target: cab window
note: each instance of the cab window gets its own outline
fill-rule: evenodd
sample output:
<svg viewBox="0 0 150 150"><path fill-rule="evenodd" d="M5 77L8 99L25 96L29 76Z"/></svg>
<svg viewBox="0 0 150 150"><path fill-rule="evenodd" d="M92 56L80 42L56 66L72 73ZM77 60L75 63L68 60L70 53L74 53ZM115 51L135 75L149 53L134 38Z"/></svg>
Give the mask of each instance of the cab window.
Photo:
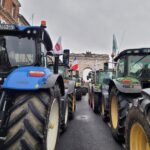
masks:
<svg viewBox="0 0 150 150"><path fill-rule="evenodd" d="M125 72L125 58L123 58L119 60L117 66L116 76L119 77L123 77Z"/></svg>

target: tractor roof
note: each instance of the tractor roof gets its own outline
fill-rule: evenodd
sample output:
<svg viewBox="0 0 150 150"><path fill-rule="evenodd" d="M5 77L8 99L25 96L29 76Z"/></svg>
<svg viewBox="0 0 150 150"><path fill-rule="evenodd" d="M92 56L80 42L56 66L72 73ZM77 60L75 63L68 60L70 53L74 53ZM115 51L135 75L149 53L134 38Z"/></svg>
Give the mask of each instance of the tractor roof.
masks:
<svg viewBox="0 0 150 150"><path fill-rule="evenodd" d="M145 55L143 54L147 55L145 54L150 54L150 48L136 48L134 49L128 49L124 50L117 55L114 59L114 61L116 61L124 56L129 55L142 55L140 54Z"/></svg>
<svg viewBox="0 0 150 150"><path fill-rule="evenodd" d="M31 34L31 35L35 34L33 33L36 29L37 32L40 31L38 32L43 31L44 33L44 42L48 50L52 50L53 47L51 39L48 33L44 28L45 27L39 26L24 26L16 25L10 24L12 25L4 24L0 24L0 35L8 34L13 35L18 35L23 34L21 35L27 34Z"/></svg>

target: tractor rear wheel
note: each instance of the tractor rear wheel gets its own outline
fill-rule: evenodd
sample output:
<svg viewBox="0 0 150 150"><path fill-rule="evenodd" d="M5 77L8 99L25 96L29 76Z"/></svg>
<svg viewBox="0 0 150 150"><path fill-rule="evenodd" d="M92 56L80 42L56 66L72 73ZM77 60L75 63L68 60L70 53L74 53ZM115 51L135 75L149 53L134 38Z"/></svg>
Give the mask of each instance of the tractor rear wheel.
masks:
<svg viewBox="0 0 150 150"><path fill-rule="evenodd" d="M110 117L109 117L110 119L112 134L115 140L119 142L124 142L124 138L125 124L126 115L128 107L128 103L123 94L121 93L114 87L115 88L112 88L110 95Z"/></svg>
<svg viewBox="0 0 150 150"><path fill-rule="evenodd" d="M125 129L126 137L126 149L129 150L150 150L150 109L148 107L148 112L144 111L146 110L141 111L140 107L140 103L138 106L132 106L132 107L129 111L128 116L127 114L126 125L126 131ZM147 100L143 100L142 103L142 104L146 103ZM147 107L148 106L144 107L147 108Z"/></svg>
<svg viewBox="0 0 150 150"><path fill-rule="evenodd" d="M10 111L10 117L8 123L7 138L4 144L5 150L18 150L16 149L23 150L54 150L57 144L58 136L59 132L60 118L60 90L56 85L53 90L52 88L51 90L51 94L49 94L43 91L37 92L22 94L15 99L15 101L14 105Z"/></svg>
<svg viewBox="0 0 150 150"><path fill-rule="evenodd" d="M82 95L81 88L77 88L79 89L76 89L76 100L81 101L82 99Z"/></svg>
<svg viewBox="0 0 150 150"><path fill-rule="evenodd" d="M94 99L92 101L92 106L94 113L98 114L99 112L100 114L100 105L99 101L100 97L99 98L99 93L94 93Z"/></svg>

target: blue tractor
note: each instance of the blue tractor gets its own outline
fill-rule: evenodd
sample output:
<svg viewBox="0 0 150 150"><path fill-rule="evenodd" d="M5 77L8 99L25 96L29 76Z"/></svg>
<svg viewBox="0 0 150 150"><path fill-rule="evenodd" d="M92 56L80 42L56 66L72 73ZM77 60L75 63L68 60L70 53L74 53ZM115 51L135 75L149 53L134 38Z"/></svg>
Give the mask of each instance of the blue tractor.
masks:
<svg viewBox="0 0 150 150"><path fill-rule="evenodd" d="M46 25L36 26L30 26L6 25L0 25L0 149L9 150L53 150L56 148L59 133L59 129L61 121L61 97L64 96L65 91L64 84L62 76L56 73L57 67L57 60L56 62L53 69L52 67L51 70L48 66L47 58L51 51L53 47L52 42L49 35L45 29Z"/></svg>

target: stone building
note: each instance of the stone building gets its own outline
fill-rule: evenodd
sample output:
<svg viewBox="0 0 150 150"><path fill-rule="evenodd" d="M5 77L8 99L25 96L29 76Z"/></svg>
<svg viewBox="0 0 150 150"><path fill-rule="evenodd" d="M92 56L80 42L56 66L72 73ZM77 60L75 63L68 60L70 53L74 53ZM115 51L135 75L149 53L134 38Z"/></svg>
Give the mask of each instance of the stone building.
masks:
<svg viewBox="0 0 150 150"><path fill-rule="evenodd" d="M80 76L84 75L83 74L83 71L86 69L96 70L103 69L104 67L104 63L109 61L109 55L107 54L96 54L89 52L85 52L87 53L81 53L77 54L73 53L70 54L70 64L73 64L74 57L77 57L78 64L79 66L79 70L78 68Z"/></svg>
<svg viewBox="0 0 150 150"><path fill-rule="evenodd" d="M28 21L20 14L20 9L21 5L19 1L17 0L0 0L0 23L13 24L29 25Z"/></svg>

